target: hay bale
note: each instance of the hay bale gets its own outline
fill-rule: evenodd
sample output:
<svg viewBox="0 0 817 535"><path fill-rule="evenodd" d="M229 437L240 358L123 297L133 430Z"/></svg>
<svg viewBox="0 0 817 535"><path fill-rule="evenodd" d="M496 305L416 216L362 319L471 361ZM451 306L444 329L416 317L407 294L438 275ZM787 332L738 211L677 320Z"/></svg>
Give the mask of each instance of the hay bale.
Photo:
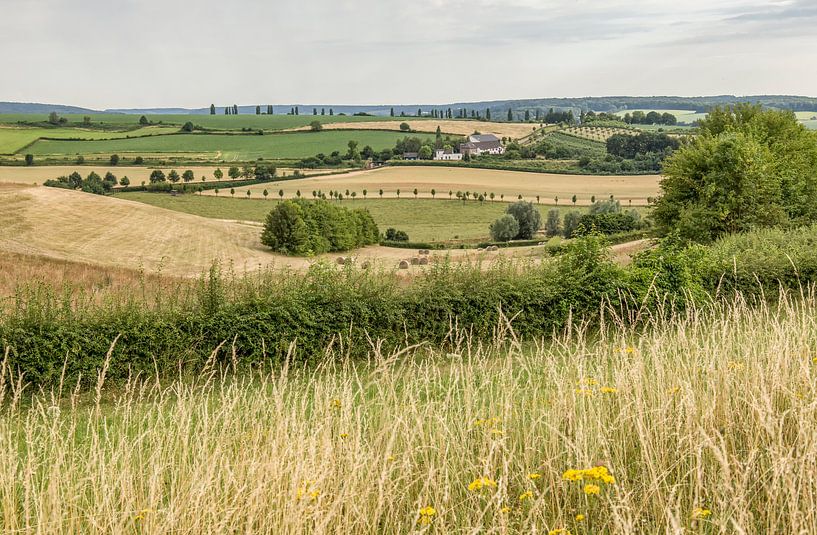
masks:
<svg viewBox="0 0 817 535"><path fill-rule="evenodd" d="M365 270L369 269L371 266L371 265L370 261L366 260L361 264L361 268Z"/></svg>
<svg viewBox="0 0 817 535"><path fill-rule="evenodd" d="M410 261L411 263L411 265L419 265L419 263L420 259L417 257L412 257Z"/></svg>
<svg viewBox="0 0 817 535"><path fill-rule="evenodd" d="M346 261L344 257L337 257L336 262L339 265L345 265Z"/></svg>
<svg viewBox="0 0 817 535"><path fill-rule="evenodd" d="M493 252L497 252L499 249L499 247L495 245L491 246L490 245L489 251Z"/></svg>
<svg viewBox="0 0 817 535"><path fill-rule="evenodd" d="M401 260L398 267L400 268L398 269L408 269L409 267L409 263L405 260Z"/></svg>
<svg viewBox="0 0 817 535"><path fill-rule="evenodd" d="M428 265L429 263L429 258L427 257L421 257L419 263L421 265Z"/></svg>

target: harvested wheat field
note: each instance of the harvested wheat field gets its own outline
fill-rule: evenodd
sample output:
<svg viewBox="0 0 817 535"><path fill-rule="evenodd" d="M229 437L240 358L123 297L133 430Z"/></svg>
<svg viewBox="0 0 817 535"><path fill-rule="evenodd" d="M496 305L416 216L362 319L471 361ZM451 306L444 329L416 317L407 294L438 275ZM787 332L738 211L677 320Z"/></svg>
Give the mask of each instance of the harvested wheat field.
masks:
<svg viewBox="0 0 817 535"><path fill-rule="evenodd" d="M367 189L367 198L379 198L379 190L384 189L384 198L395 198L399 189L401 198L412 198L414 188L418 189L418 197L431 198L431 189L436 189L436 198L448 198L448 192L467 191L494 194L497 201L504 194L504 201L515 201L520 194L527 200L534 200L538 194L542 203L553 204L555 197L559 197L559 204L570 205L573 194L577 195L577 205L589 206L594 195L597 200L607 198L611 195L625 203L632 201L632 206L647 206L649 197L658 197L660 176L654 175L610 176L557 174L429 166L406 166L402 167L385 167L380 169L329 176L276 182L236 188L236 196L245 195L247 188L257 195L265 188L275 197L281 189L287 198L293 197L298 190L303 196L310 197L313 190L320 190L325 193L331 190L356 192L357 198L363 198L363 190ZM211 190L204 194L216 195Z"/></svg>
<svg viewBox="0 0 817 535"><path fill-rule="evenodd" d="M395 120L385 121L361 122L340 122L323 124L323 130L367 130L371 129L380 130L400 130L400 125L404 122L408 124L412 131L428 133L433 133L439 125L443 134L449 134L465 136L478 132L485 134L492 133L500 137L508 137L516 139L530 135L538 126L538 124L528 123L502 123L468 120L413 120L407 117L404 121ZM292 129L292 131L310 130L309 126Z"/></svg>
<svg viewBox="0 0 817 535"><path fill-rule="evenodd" d="M94 171L102 177L108 172L112 172L119 180L125 176L129 178L131 186L137 186L143 182L149 182L149 177L155 168L124 166L91 166L77 165L75 166L40 166L24 167L20 166L0 167L0 183L12 183L32 185L39 185L47 180L69 175L74 172L78 172L84 177ZM159 168L166 174L174 168L179 174L187 170L192 170L196 177L194 183L200 183L202 175L206 178L206 182L217 182L213 175L213 171L220 168L224 174L222 181L231 180L227 175L230 164L219 166L199 166L165 167ZM277 176L290 176L297 170L290 168L277 168ZM323 170L309 170L306 175L319 175L338 172L330 168Z"/></svg>
<svg viewBox="0 0 817 535"><path fill-rule="evenodd" d="M264 268L303 270L318 261L335 261L338 255L330 254L314 258L286 257L269 252L260 242L261 224L254 222L230 221L207 218L164 209L137 202L53 188L7 185L0 185L0 204L6 208L0 215L0 225L5 231L0 239L0 251L54 260L76 262L177 276L198 276L217 261L240 273ZM388 269L396 268L400 262L417 256L415 251L372 246L345 255L360 266L367 261L373 266ZM458 250L439 252L431 258L432 263L446 258L453 261L490 261L504 257L530 257L532 248L518 248L493 253ZM412 266L406 273L421 270L422 266Z"/></svg>

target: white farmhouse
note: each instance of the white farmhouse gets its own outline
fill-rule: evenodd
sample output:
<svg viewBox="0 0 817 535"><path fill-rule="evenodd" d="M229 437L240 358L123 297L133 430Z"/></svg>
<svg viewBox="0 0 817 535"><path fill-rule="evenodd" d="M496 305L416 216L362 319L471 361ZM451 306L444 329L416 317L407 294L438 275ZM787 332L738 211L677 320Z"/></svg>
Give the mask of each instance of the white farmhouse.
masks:
<svg viewBox="0 0 817 535"><path fill-rule="evenodd" d="M472 156L477 156L485 153L495 155L499 155L504 154L505 150L499 138L492 134L488 134L482 135L477 134L469 136L468 142L460 144L460 154L468 154Z"/></svg>
<svg viewBox="0 0 817 535"><path fill-rule="evenodd" d="M463 157L463 153L454 153L453 150L435 149L433 159L443 161L460 161Z"/></svg>

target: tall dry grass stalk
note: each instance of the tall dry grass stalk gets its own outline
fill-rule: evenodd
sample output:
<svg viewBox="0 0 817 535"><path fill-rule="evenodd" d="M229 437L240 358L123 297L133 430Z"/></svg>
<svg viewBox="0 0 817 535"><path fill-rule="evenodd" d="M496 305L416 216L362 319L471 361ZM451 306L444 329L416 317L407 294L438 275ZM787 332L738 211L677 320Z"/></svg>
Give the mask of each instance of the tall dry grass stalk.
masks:
<svg viewBox="0 0 817 535"><path fill-rule="evenodd" d="M564 528L572 533L817 533L817 352L817 302L809 297L783 300L774 308L738 302L655 323L641 334L609 320L603 332L590 335L576 328L549 343L519 344L506 326L495 345L483 346L465 339L448 355L421 346L383 355L374 343L368 363L345 360L339 344L327 349L325 364L318 369L289 366L247 377L211 368L197 381L162 385L152 378L135 378L104 399L100 411L95 393L43 392L27 397L10 369L0 374L0 526L4 533L543 533ZM564 480L565 470L605 466L616 482Z"/></svg>

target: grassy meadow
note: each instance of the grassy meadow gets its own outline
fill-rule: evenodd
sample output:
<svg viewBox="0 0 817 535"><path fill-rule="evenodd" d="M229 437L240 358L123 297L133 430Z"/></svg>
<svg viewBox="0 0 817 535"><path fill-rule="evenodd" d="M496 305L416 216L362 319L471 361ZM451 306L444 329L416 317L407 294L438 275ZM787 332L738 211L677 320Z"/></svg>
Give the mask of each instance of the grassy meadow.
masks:
<svg viewBox="0 0 817 535"><path fill-rule="evenodd" d="M382 200L370 195L370 199L344 200L341 204L348 208L364 208L369 211L382 231L390 227L406 231L412 241L426 242L463 241L488 239L488 226L504 213L507 203L497 201L481 203L471 200L465 202L444 198L435 200L429 199L413 199L409 193L408 198ZM118 198L139 202L162 208L210 218L262 222L279 201L277 189L269 189L269 197L265 200L261 194L263 186L251 189L252 195L248 201L245 193L236 193L234 198L226 191L219 192L219 197L188 194L174 197L170 195L138 192L125 192L117 194ZM548 211L555 207L542 204L538 206L544 220ZM559 207L560 211L566 212L574 208L570 205ZM585 211L587 207L576 207L577 210ZM311 192L303 191L304 195L311 197Z"/></svg>
<svg viewBox="0 0 817 535"><path fill-rule="evenodd" d="M47 128L0 126L0 154L14 154L41 138L93 140L127 138L127 137L159 135L178 132L178 128L172 127L150 126L135 129L120 131L111 131L76 128Z"/></svg>
<svg viewBox="0 0 817 535"><path fill-rule="evenodd" d="M109 387L103 365L92 389L84 394L68 382L51 392L26 392L19 377L4 366L0 381L0 526L5 533L548 533L554 535L602 533L814 533L817 529L814 435L817 431L815 350L817 305L810 294L803 299L783 300L775 307L723 304L670 318L653 317L645 331L632 330L608 309L603 329L592 335L576 325L547 342L517 343L510 321L499 323L493 343L480 343L459 332L446 351L416 345L386 353L371 345L366 360L349 360L348 347L368 344L360 339L340 339L326 349L324 363L312 368L292 363L235 375L230 366L210 365L197 379L164 382L149 376L134 376L125 384Z"/></svg>
<svg viewBox="0 0 817 535"><path fill-rule="evenodd" d="M219 109L222 113L214 115L164 114L144 114L152 124L176 125L181 126L189 121L204 128L220 130L240 130L244 128L270 130L283 130L308 126L312 121L317 120L324 124L341 123L356 123L392 121L403 120L399 117L377 116L347 116L335 115L313 116L311 108L307 113L299 115L257 115L253 114L223 115L223 109ZM138 125L141 114L92 114L59 114L71 123L81 124L87 115L93 123L122 126L129 125ZM0 123L12 124L21 121L33 122L47 120L47 114L0 114ZM426 120L423 118L412 118L412 120Z"/></svg>
<svg viewBox="0 0 817 535"><path fill-rule="evenodd" d="M353 139L359 143L359 150L368 145L377 150L393 147L406 134L395 132L373 131L333 131L262 135L250 134L184 134L165 136L97 141L67 141L39 140L26 151L36 156L120 154L143 155L165 154L170 155L186 154L198 159L232 161L246 161L260 159L303 158L320 153L328 155L335 150L345 154L348 142Z"/></svg>

